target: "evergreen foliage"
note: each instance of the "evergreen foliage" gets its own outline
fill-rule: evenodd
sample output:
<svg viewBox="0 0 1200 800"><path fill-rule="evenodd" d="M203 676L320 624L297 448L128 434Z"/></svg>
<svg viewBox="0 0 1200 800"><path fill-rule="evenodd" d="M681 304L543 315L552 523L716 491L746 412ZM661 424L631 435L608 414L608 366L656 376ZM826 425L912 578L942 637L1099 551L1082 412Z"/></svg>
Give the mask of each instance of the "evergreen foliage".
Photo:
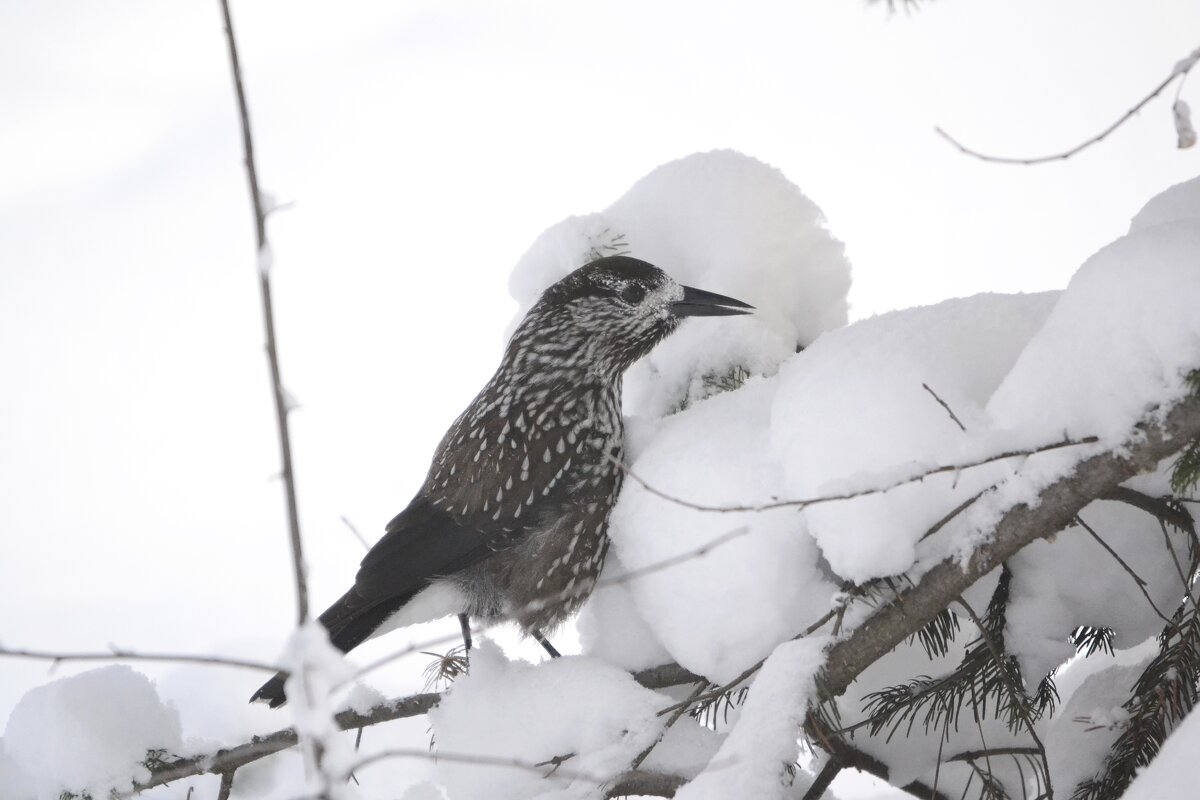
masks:
<svg viewBox="0 0 1200 800"><path fill-rule="evenodd" d="M1200 615L1194 602L1190 601L1181 606L1161 636L1159 653L1148 665L1134 686L1131 698L1123 706L1128 715L1124 728L1113 745L1100 773L1080 784L1073 793L1072 800L1115 800L1125 791L1138 769L1147 765L1158 753L1167 735L1197 703L1197 682L1200 678Z"/></svg>
<svg viewBox="0 0 1200 800"><path fill-rule="evenodd" d="M1024 686L1016 658L1006 655L998 662L988 644L988 638L1003 652L1003 634L1012 573L1004 566L983 620L984 631L968 645L962 661L954 671L941 677L919 676L905 684L884 688L865 697L870 734L876 736L886 730L888 742L901 727L908 736L919 721L926 734L932 729L941 729L947 736L951 727L957 731L963 709L971 709L971 720L993 717L1003 719L1014 733L1024 727L1026 714L1033 720L1055 707L1058 697L1050 677L1043 679L1032 699L1022 692L1016 697L1011 688ZM936 631L944 633L952 629L942 614L937 621L926 627L926 636L936 645ZM927 652L938 653L936 649L926 647Z"/></svg>
<svg viewBox="0 0 1200 800"><path fill-rule="evenodd" d="M1200 482L1200 437L1192 440L1179 455L1172 469L1171 482L1172 491L1178 496L1189 495ZM1186 381L1193 394L1200 394L1200 370L1195 370L1187 376Z"/></svg>

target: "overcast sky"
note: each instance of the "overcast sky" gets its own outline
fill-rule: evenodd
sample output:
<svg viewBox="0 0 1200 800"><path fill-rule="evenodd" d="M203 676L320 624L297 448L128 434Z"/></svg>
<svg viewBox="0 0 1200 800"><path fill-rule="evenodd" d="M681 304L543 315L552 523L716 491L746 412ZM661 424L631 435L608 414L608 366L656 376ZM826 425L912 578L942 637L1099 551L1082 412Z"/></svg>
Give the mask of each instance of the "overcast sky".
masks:
<svg viewBox="0 0 1200 800"><path fill-rule="evenodd" d="M413 494L438 437L493 369L514 304L506 293L507 272L539 232L566 216L599 210L660 163L702 150L732 147L777 166L822 208L853 262L852 317L987 291L1061 289L1084 258L1125 231L1130 218L1151 195L1200 171L1200 155L1175 150L1168 95L1104 143L1066 163L1030 168L984 164L962 156L932 133L937 124L978 149L1017 156L1054 153L1102 129L1154 86L1198 43L1200 6L1191 1L936 0L912 15L853 0L694 2L511 0L312 3L234 0L264 186L294 207L271 221L285 381L302 406L294 417L298 482L316 606L325 607L348 583L363 550L339 519L346 515L372 539ZM0 5L0 547L0 641L11 646L69 649L119 646L274 657L292 622L293 600L257 294L250 215L218 4L213 0L66 0ZM46 680L46 667L0 661L0 720L28 687ZM398 675L388 688L419 687L420 676ZM1200 105L1200 84L1182 94Z"/></svg>

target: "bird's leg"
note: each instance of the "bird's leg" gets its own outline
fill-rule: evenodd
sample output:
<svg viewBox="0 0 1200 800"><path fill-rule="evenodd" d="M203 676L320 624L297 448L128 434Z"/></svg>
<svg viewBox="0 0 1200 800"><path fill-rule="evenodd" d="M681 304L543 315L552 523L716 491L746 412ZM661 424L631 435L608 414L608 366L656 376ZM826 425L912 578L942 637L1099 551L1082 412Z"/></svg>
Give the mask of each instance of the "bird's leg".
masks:
<svg viewBox="0 0 1200 800"><path fill-rule="evenodd" d="M530 632L534 639L539 642L552 658L559 658L561 655L549 641L540 631L533 629Z"/></svg>
<svg viewBox="0 0 1200 800"><path fill-rule="evenodd" d="M464 613L457 616L459 620L466 653L468 653L472 647L472 640L469 619L469 615Z"/></svg>

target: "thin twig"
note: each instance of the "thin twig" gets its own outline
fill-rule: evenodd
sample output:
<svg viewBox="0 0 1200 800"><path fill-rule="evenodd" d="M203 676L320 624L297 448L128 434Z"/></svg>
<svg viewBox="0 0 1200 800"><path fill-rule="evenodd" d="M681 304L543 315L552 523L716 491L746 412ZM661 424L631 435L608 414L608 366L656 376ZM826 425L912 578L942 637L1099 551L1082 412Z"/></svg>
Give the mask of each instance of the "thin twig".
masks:
<svg viewBox="0 0 1200 800"><path fill-rule="evenodd" d="M1186 76L1200 59L1200 49L1197 49L1184 59L1176 64L1173 70L1163 81L1141 100L1100 133L1067 150L1055 154L1038 157L1009 157L989 155L969 148L961 143L940 127L935 127L935 132L961 152L985 162L1025 165L1041 164L1061 160L1065 160L1102 141L1119 128L1166 89L1172 81L1181 76Z"/></svg>
<svg viewBox="0 0 1200 800"><path fill-rule="evenodd" d="M696 702L703 702L720 697L731 691L759 671L769 658L769 656L756 662L730 681L714 689L695 695L687 700L672 704L658 711L658 716L663 716L676 710L681 707L686 708ZM826 624L837 615L838 609L832 609L797 635L792 638L792 642L810 635Z"/></svg>
<svg viewBox="0 0 1200 800"><path fill-rule="evenodd" d="M298 511L288 417L289 401L281 377L270 280L270 263L271 253L266 234L266 211L259 185L247 102L238 52L228 0L220 0L241 127L244 157L255 225L257 263L268 360L282 461L281 473L284 485L294 576L296 586L298 625L308 620L308 596Z"/></svg>
<svg viewBox="0 0 1200 800"><path fill-rule="evenodd" d="M963 512L983 496L987 492L995 488L995 483L981 490L961 503L940 519L925 532L918 541L923 541L937 533L956 517Z"/></svg>
<svg viewBox="0 0 1200 800"><path fill-rule="evenodd" d="M1189 570L1189 574L1186 574L1171 542L1170 534L1165 523L1160 518L1159 522L1160 528L1163 535L1165 546L1170 555L1178 576L1180 579L1186 597L1190 602L1194 608L1200 609L1192 592L1191 580L1188 575L1194 571L1194 566Z"/></svg>
<svg viewBox="0 0 1200 800"><path fill-rule="evenodd" d="M695 689L684 704L678 707L663 726L658 737L648 745L635 757L631 763L630 770L637 770L654 749L663 739L668 731L684 714L691 703L695 702L696 698L705 692L709 684L705 680L697 684Z"/></svg>
<svg viewBox="0 0 1200 800"><path fill-rule="evenodd" d="M340 519L365 549L370 550L371 545L359 530L345 515L341 515Z"/></svg>
<svg viewBox="0 0 1200 800"><path fill-rule="evenodd" d="M966 432L966 427L957 416L950 406L926 383L922 383L922 387L933 397L936 402L942 406L949 416L952 421L958 426L961 431Z"/></svg>
<svg viewBox="0 0 1200 800"><path fill-rule="evenodd" d="M718 506L696 503L676 497L656 488L633 472L629 466L622 461L605 453L605 458L651 494L673 503L696 511L722 513L760 512L783 508L804 508L818 504L855 499L864 496L886 493L902 486L920 482L935 475L964 470L1011 458L1024 457L1059 449L1098 443L1098 437L1090 436L1079 439L1069 439L1024 450L1008 451L971 461L932 467L907 478L881 486L802 499L785 500L755 505L738 505Z"/></svg>
<svg viewBox="0 0 1200 800"><path fill-rule="evenodd" d="M344 782L350 775L357 772L368 766L381 761L398 758L407 758L423 760L443 761L452 763L494 767L505 767L533 772L541 776L543 767L538 763L518 759L492 756L474 753L464 753L440 751L434 752L424 748L394 748L377 751L360 759L350 766L340 778ZM560 777L599 784L604 782L604 777L577 771L564 770L557 773Z"/></svg>
<svg viewBox="0 0 1200 800"><path fill-rule="evenodd" d="M970 761L995 756L1040 755L1040 751L1035 747L1012 746L1008 747L996 747L987 749L964 751L948 757L944 760L948 762Z"/></svg>
<svg viewBox="0 0 1200 800"><path fill-rule="evenodd" d="M1084 521L1081 515L1077 515L1075 521L1090 534L1092 538L1106 550L1131 577L1156 614L1166 625L1172 625L1171 621L1157 606L1146 589L1147 582L1139 576L1119 554L1101 538L1097 531Z"/></svg>
<svg viewBox="0 0 1200 800"><path fill-rule="evenodd" d="M154 661L236 667L271 672L279 672L281 667L272 664L231 657L199 655L134 652L115 648L107 652L63 652L34 650L0 647L0 657L19 658L51 661L56 663L74 661Z"/></svg>

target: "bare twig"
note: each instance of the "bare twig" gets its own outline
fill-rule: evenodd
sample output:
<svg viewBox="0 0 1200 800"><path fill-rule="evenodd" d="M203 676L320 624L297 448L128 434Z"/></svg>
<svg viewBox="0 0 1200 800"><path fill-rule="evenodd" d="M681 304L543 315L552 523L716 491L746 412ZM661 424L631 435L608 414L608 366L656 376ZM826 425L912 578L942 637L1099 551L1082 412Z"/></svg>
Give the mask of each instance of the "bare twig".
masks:
<svg viewBox="0 0 1200 800"><path fill-rule="evenodd" d="M995 756L1040 755L1040 751L1035 747L1013 746L1009 747L997 747L981 750L964 751L948 757L944 760L950 762L971 761Z"/></svg>
<svg viewBox="0 0 1200 800"><path fill-rule="evenodd" d="M947 413L952 421L956 424L961 431L966 432L966 427L957 416L950 406L926 383L922 383L922 386Z"/></svg>
<svg viewBox="0 0 1200 800"><path fill-rule="evenodd" d="M137 652L114 648L107 652L65 652L32 650L0 647L0 657L42 660L55 662L54 666L61 662L78 661L154 661L236 667L271 672L281 671L278 665L238 658L218 656Z"/></svg>
<svg viewBox="0 0 1200 800"><path fill-rule="evenodd" d="M365 549L369 550L371 545L359 530L345 515L341 515L340 519Z"/></svg>
<svg viewBox="0 0 1200 800"><path fill-rule="evenodd" d="M1068 159L1082 151L1102 141L1128 121L1159 95L1174 81L1182 76L1186 76L1200 59L1200 49L1197 49L1184 59L1177 63L1170 74L1148 94L1105 129L1096 135L1067 150L1050 155L1037 157L1009 157L989 155L967 147L953 137L940 127L935 127L935 132L961 152L985 162L1025 165L1039 164Z"/></svg>
<svg viewBox="0 0 1200 800"><path fill-rule="evenodd" d="M695 689L686 701L678 706L665 723L658 737L641 751L631 762L630 770L637 770L654 749L663 739L669 730L684 714L690 704L695 702L698 697L705 692L708 686L707 681L702 681L697 684Z"/></svg>
<svg viewBox="0 0 1200 800"><path fill-rule="evenodd" d="M1023 450L1008 451L966 462L932 467L906 478L880 486L802 499L785 500L755 505L736 505L718 506L696 503L676 497L656 488L634 473L626 463L606 454L606 458L649 493L680 506L698 511L721 513L759 512L783 508L802 508L825 503L849 500L865 496L886 493L902 486L920 482L935 475L956 472L1011 458L1026 457L1054 450L1097 443L1098 437L1091 436L1078 439L1068 439Z"/></svg>
<svg viewBox="0 0 1200 800"><path fill-rule="evenodd" d="M217 800L229 800L232 789L235 770L231 770L221 774L219 790Z"/></svg>
<svg viewBox="0 0 1200 800"><path fill-rule="evenodd" d="M1075 522L1087 531L1095 541L1105 549L1131 577L1156 614L1167 625L1172 625L1171 621L1156 605L1146 589L1147 584L1112 547L1108 545L1092 527L1084 521L1081 515L1075 516Z"/></svg>
<svg viewBox="0 0 1200 800"><path fill-rule="evenodd" d="M961 503L932 525L922 536L919 541L923 541L937 533L956 517L972 505L978 500L987 492L997 487L994 484L981 490Z"/></svg>
<svg viewBox="0 0 1200 800"><path fill-rule="evenodd" d="M401 758L440 761L463 764L493 767L504 767L534 772L540 776L544 776L544 762L534 762L511 758L490 756L485 754L438 751L432 751L425 748L393 748L375 752L358 760L341 776L340 781L348 780L350 775L360 771L365 767L381 761ZM605 782L603 777L577 771L563 770L555 773L561 777L599 784Z"/></svg>
<svg viewBox="0 0 1200 800"><path fill-rule="evenodd" d="M281 377L270 280L271 253L266 234L266 218L268 211L263 204L263 196L259 186L248 107L228 0L220 0L241 127L244 156L254 218L259 282L268 358L282 462L281 472L284 486L294 574L297 593L297 610L298 624L303 624L308 618L308 597L298 512L288 418L289 402Z"/></svg>

